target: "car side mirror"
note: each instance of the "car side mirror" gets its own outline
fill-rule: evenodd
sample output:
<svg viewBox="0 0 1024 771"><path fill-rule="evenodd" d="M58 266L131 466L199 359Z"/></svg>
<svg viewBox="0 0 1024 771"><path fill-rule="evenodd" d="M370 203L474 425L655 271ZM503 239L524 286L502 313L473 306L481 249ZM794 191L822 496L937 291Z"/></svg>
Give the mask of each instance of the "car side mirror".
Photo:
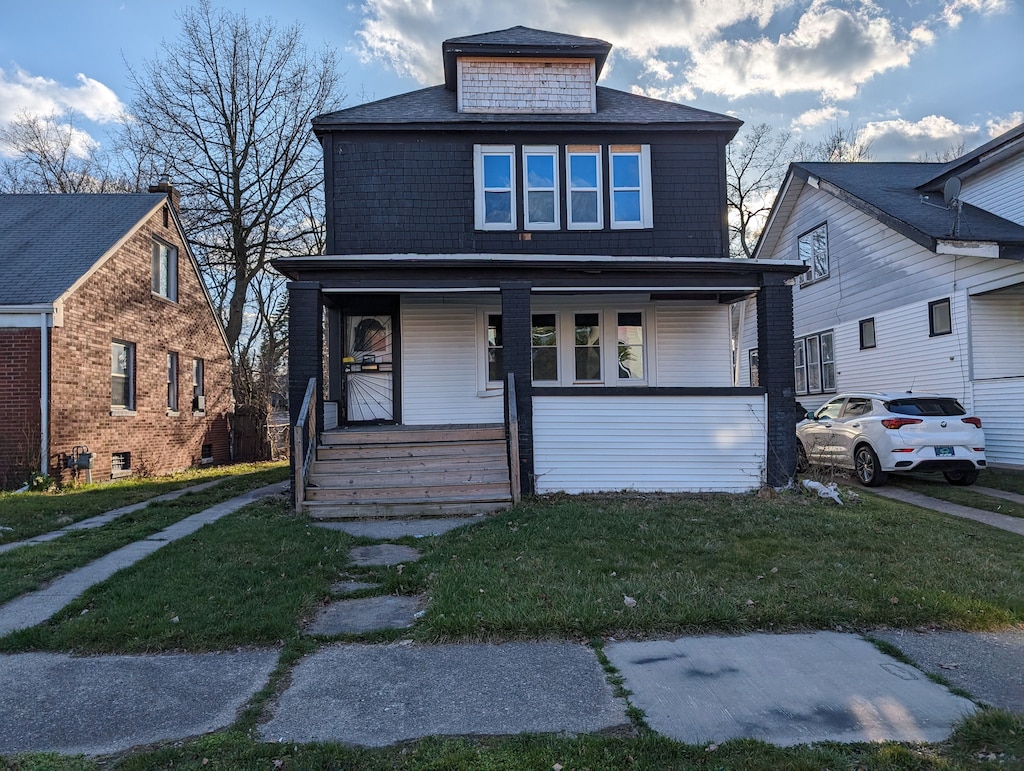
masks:
<svg viewBox="0 0 1024 771"><path fill-rule="evenodd" d="M817 420L813 411L807 411L805 417L810 420Z"/></svg>

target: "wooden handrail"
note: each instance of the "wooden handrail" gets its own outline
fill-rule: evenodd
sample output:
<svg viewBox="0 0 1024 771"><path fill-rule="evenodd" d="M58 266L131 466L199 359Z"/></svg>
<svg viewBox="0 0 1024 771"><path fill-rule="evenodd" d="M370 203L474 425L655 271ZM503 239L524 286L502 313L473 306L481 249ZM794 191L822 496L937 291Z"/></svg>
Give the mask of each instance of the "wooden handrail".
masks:
<svg viewBox="0 0 1024 771"><path fill-rule="evenodd" d="M310 462L315 455L315 445L317 440L316 419L317 406L316 391L317 382L315 378L310 378L296 422L293 437L295 508L298 513L302 512Z"/></svg>
<svg viewBox="0 0 1024 771"><path fill-rule="evenodd" d="M507 376L507 384L505 392L508 420L508 449L511 493L514 505L519 503L521 499L521 484L519 446L519 423L514 374L509 372Z"/></svg>

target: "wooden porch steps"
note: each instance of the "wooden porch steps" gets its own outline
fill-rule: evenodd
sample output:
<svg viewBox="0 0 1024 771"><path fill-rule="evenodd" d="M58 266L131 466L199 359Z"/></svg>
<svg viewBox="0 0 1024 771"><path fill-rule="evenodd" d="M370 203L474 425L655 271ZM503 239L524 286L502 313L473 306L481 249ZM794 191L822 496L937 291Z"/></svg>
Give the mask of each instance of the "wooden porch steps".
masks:
<svg viewBox="0 0 1024 771"><path fill-rule="evenodd" d="M509 507L512 501L505 429L502 425L485 424L476 426L390 426L324 431L310 470L303 507L311 516L321 519L439 516L461 516L498 511Z"/></svg>

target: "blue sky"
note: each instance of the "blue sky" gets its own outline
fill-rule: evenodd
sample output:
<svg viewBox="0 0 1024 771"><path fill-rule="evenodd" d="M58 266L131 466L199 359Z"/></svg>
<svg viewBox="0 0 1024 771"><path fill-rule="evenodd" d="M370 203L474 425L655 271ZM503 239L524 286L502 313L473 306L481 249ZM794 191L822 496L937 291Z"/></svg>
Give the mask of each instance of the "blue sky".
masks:
<svg viewBox="0 0 1024 771"><path fill-rule="evenodd" d="M325 0L294 0L284 3L261 0L214 0L214 6L302 25L310 48L331 44L340 54L348 105L409 91L442 81L440 47L443 39L521 25L601 38L614 45L602 84L734 115L751 125L766 121L811 142L836 125L865 130L877 160L905 160L942 151L963 140L968 150L1024 120L1024 4L1018 0L521 0L364 0L347 4ZM98 140L132 98L125 64L137 67L178 36L177 12L186 4L145 0L5 0L0 27L0 124L24 109L41 115L70 106L86 117L79 125Z"/></svg>

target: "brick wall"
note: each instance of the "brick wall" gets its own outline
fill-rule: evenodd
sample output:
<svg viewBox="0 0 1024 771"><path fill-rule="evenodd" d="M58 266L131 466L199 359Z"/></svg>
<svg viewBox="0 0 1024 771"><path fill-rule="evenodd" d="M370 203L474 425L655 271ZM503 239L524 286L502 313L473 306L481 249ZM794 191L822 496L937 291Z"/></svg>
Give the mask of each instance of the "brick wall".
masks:
<svg viewBox="0 0 1024 771"><path fill-rule="evenodd" d="M459 60L459 93L460 111L466 113L592 113L596 111L594 88L594 60L551 60L476 58L462 56Z"/></svg>
<svg viewBox="0 0 1024 771"><path fill-rule="evenodd" d="M40 361L40 330L36 328L0 328L0 489L19 486L26 481L29 472L39 467L40 439L40 409L39 405L41 378Z"/></svg>
<svg viewBox="0 0 1024 771"><path fill-rule="evenodd" d="M166 226L160 210L147 222L64 303L64 326L52 329L50 453L53 470L62 453L70 453L75 445L86 445L93 454L93 481L110 479L112 454L130 452L133 471L163 474L199 464L204 443L211 445L215 464L229 461L229 418L232 406L229 355L172 217ZM111 342L116 340L135 344L135 414L111 414ZM154 236L178 248L178 302L172 302L151 293L151 251ZM204 359L206 414L192 413L192 360ZM167 413L167 352L178 352L178 413Z"/></svg>

